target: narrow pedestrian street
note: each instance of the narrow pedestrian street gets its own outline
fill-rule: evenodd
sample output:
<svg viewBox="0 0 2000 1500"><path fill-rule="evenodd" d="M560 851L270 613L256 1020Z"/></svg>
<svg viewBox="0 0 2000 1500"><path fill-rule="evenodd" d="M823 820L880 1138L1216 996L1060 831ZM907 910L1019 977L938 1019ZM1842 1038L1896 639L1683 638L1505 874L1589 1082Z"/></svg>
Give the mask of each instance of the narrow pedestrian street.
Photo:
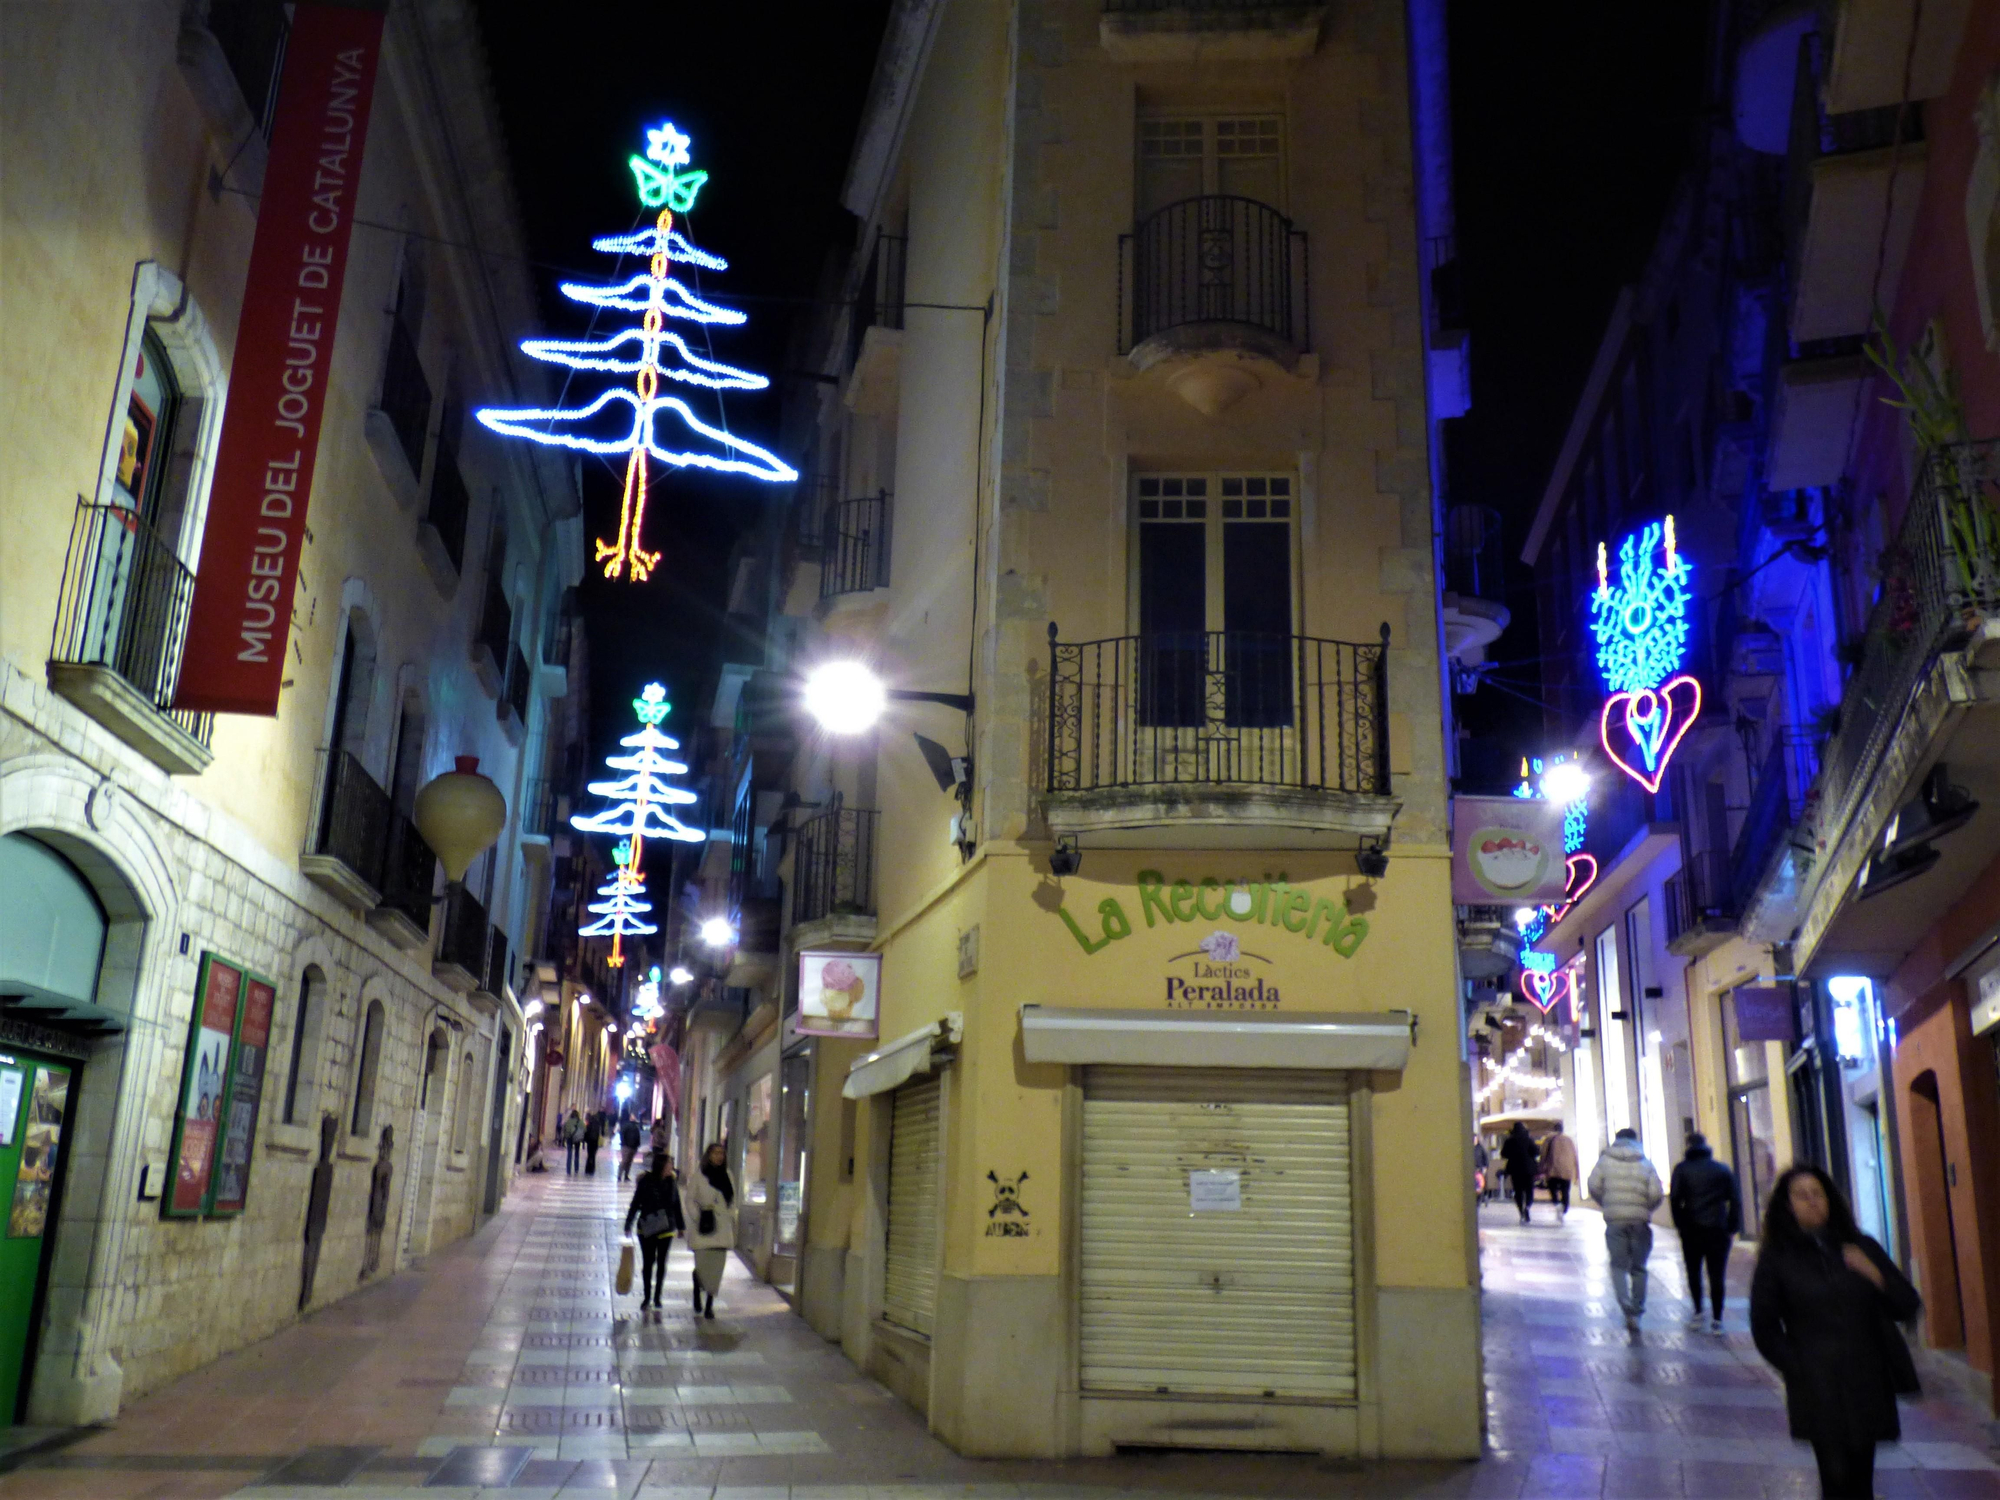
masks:
<svg viewBox="0 0 2000 1500"><path fill-rule="evenodd" d="M98 1500L220 1496L547 1500L884 1500L1101 1494L1451 1496L1795 1496L1813 1492L1810 1453L1786 1439L1780 1393L1748 1342L1743 1304L1731 1302L1724 1337L1684 1331L1687 1302L1670 1232L1656 1242L1651 1303L1639 1344L1629 1342L1609 1293L1597 1216L1579 1209L1559 1228L1545 1205L1526 1228L1502 1205L1483 1210L1489 1456L1479 1464L1332 1463L1318 1458L1158 1452L1063 1463L965 1460L929 1437L916 1416L793 1317L780 1296L733 1267L713 1323L690 1316L690 1257L675 1252L664 1313L647 1316L611 1290L625 1190L610 1178L528 1177L483 1231L409 1271L128 1406L115 1425L17 1457L0 1495ZM1904 1444L1883 1451L1879 1486L1885 1495L2000 1496L1989 1426L1970 1408L1938 1395L1906 1408ZM1740 1295L1750 1260L1737 1253L1731 1295Z"/></svg>

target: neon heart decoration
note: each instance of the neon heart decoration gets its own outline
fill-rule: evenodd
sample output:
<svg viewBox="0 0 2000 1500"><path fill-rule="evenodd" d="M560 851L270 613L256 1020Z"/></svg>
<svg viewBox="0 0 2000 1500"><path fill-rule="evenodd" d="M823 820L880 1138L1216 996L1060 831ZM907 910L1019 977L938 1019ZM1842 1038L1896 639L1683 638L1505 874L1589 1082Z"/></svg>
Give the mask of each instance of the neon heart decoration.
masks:
<svg viewBox="0 0 2000 1500"><path fill-rule="evenodd" d="M1522 976L1522 989L1543 1014L1547 1014L1553 1006L1569 994L1572 986L1572 973L1566 968L1547 973L1524 969Z"/></svg>
<svg viewBox="0 0 2000 1500"><path fill-rule="evenodd" d="M1566 863L1567 876L1564 900L1550 911L1548 925L1553 928L1594 884L1599 872L1598 862L1593 855L1580 852L1569 856Z"/></svg>
<svg viewBox="0 0 2000 1500"><path fill-rule="evenodd" d="M1606 755L1624 772L1650 792L1657 793L1672 755L1699 715L1703 695L1696 678L1682 673L1656 689L1641 689L1613 694L1606 701L1601 715L1600 738ZM1627 759L1614 742L1614 719L1636 757Z"/></svg>

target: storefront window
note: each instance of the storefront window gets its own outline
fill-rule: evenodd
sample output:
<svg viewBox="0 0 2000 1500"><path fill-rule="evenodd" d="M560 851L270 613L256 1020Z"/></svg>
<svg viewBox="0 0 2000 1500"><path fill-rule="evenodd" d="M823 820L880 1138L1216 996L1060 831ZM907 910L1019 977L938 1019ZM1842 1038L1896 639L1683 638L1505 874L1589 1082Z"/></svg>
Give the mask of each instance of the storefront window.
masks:
<svg viewBox="0 0 2000 1500"><path fill-rule="evenodd" d="M743 1159L743 1194L746 1204L764 1204L769 1198L767 1167L773 1097L773 1075L766 1073L752 1082L748 1091Z"/></svg>
<svg viewBox="0 0 2000 1500"><path fill-rule="evenodd" d="M1632 1125L1627 1016L1623 999L1616 928L1607 928L1596 937L1593 965L1605 1091L1605 1116L1608 1133L1612 1135Z"/></svg>
<svg viewBox="0 0 2000 1500"><path fill-rule="evenodd" d="M810 1054L800 1053L783 1060L780 1106L780 1149L774 1253L793 1256L799 1253L803 1213L803 1189L807 1167L808 1145Z"/></svg>
<svg viewBox="0 0 2000 1500"><path fill-rule="evenodd" d="M1722 996L1721 1008L1731 1107L1731 1132L1745 1234L1761 1237L1761 1208L1775 1174L1775 1123L1769 1083L1768 1044L1762 1041L1745 1041L1740 1035L1734 993Z"/></svg>

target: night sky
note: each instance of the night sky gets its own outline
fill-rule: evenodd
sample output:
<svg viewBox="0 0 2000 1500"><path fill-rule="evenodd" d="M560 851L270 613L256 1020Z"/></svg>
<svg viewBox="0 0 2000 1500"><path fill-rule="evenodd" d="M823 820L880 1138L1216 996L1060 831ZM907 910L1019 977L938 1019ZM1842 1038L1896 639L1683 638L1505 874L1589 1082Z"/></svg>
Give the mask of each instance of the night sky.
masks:
<svg viewBox="0 0 2000 1500"><path fill-rule="evenodd" d="M746 327L715 331L714 356L780 380L795 318L808 309L826 254L854 232L837 200L888 4L886 0L782 5L593 4L565 12L481 0L480 9L548 329L579 332L584 320L554 289L563 271L609 276L613 261L589 250L591 237L637 226L639 210L625 161L649 125L669 117L694 137L694 165L711 173L689 227L697 244L730 260L730 272L703 277L702 294L750 314ZM1705 124L1698 116L1707 5L1633 6L1578 0L1529 7L1450 0L1459 251L1473 345L1473 412L1447 426L1449 502L1491 505L1503 514L1510 560L1518 554L1618 288L1638 275L1670 195ZM649 584L606 583L593 564L585 581L597 753L631 726L627 701L648 679L666 679L678 708L669 729L687 729L709 682L731 544L774 496L755 480L672 476L654 489L648 531L667 556ZM1492 654L1507 665L1459 711L1471 731L1500 748L1465 765L1467 790L1505 780L1517 755L1542 749L1532 597L1526 568L1517 568L1508 599L1515 622ZM778 439L778 388L729 398L729 428L769 447ZM619 471L598 460L584 466L588 534L616 529Z"/></svg>

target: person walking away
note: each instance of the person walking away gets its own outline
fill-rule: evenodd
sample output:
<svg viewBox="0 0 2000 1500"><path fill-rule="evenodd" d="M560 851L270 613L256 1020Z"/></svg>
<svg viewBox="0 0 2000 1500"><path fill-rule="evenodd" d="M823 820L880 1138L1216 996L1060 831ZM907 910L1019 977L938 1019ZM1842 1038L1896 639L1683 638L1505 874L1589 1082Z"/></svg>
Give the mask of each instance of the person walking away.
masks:
<svg viewBox="0 0 2000 1500"><path fill-rule="evenodd" d="M1901 1436L1896 1396L1920 1394L1912 1357L1896 1324L1914 1318L1920 1307L1919 1295L1877 1242L1859 1231L1841 1191L1818 1167L1790 1166L1776 1181L1764 1220L1764 1234L1750 1293L1750 1326L1758 1351L1783 1377L1791 1437L1812 1443L1824 1496L1829 1500L1872 1497L1875 1446Z"/></svg>
<svg viewBox="0 0 2000 1500"><path fill-rule="evenodd" d="M687 1240L695 1255L694 1286L693 1290L695 1311L713 1320L715 1294L719 1290L735 1235L734 1188L726 1167L726 1146L720 1141L709 1144L703 1155L699 1177L692 1183L691 1200L696 1220Z"/></svg>
<svg viewBox="0 0 2000 1500"><path fill-rule="evenodd" d="M1647 1265L1652 1241L1651 1215L1664 1196L1658 1175L1643 1153L1636 1131L1628 1127L1620 1129L1593 1169L1588 1180L1588 1192L1603 1214L1613 1290L1630 1332L1637 1334L1644 1310L1648 1281Z"/></svg>
<svg viewBox="0 0 2000 1500"><path fill-rule="evenodd" d="M1552 1204L1557 1208L1559 1224L1565 1221L1570 1199L1570 1189L1580 1175L1580 1166L1575 1142L1558 1126L1542 1146L1544 1174Z"/></svg>
<svg viewBox="0 0 2000 1500"><path fill-rule="evenodd" d="M1500 1152L1510 1184L1513 1198L1523 1224L1531 1222L1530 1210L1540 1154L1524 1123L1517 1120L1502 1145Z"/></svg>
<svg viewBox="0 0 2000 1500"><path fill-rule="evenodd" d="M600 1111L593 1111L586 1121L583 1138L585 1156L584 1175L594 1176L600 1142L603 1132L602 1115Z"/></svg>
<svg viewBox="0 0 2000 1500"><path fill-rule="evenodd" d="M675 1232L685 1232L685 1222L678 1185L663 1153L652 1154L647 1170L638 1178L625 1220L626 1233L636 1231L642 1257L642 1307L660 1308L670 1242Z"/></svg>
<svg viewBox="0 0 2000 1500"><path fill-rule="evenodd" d="M670 1147L667 1118L663 1113L653 1121L651 1129L651 1147L653 1154L670 1155Z"/></svg>
<svg viewBox="0 0 2000 1500"><path fill-rule="evenodd" d="M1472 1153L1476 1201L1484 1201L1490 1162L1489 1154L1481 1138L1475 1133L1472 1139Z"/></svg>
<svg viewBox="0 0 2000 1500"><path fill-rule="evenodd" d="M566 1147L566 1175L574 1175L578 1168L584 1133L584 1126L580 1113L573 1107L559 1132Z"/></svg>
<svg viewBox="0 0 2000 1500"><path fill-rule="evenodd" d="M620 1125L620 1142L622 1152L618 1175L620 1181L630 1180L632 1167L642 1140L643 1133L637 1119L627 1115Z"/></svg>
<svg viewBox="0 0 2000 1500"><path fill-rule="evenodd" d="M1688 1328L1722 1334L1725 1278L1729 1250L1741 1227L1741 1210L1736 1180L1729 1166L1716 1160L1703 1134L1693 1132L1687 1137L1684 1158L1671 1173L1668 1200L1674 1225L1681 1239L1692 1310ZM1703 1317L1702 1268L1708 1271L1710 1317Z"/></svg>

